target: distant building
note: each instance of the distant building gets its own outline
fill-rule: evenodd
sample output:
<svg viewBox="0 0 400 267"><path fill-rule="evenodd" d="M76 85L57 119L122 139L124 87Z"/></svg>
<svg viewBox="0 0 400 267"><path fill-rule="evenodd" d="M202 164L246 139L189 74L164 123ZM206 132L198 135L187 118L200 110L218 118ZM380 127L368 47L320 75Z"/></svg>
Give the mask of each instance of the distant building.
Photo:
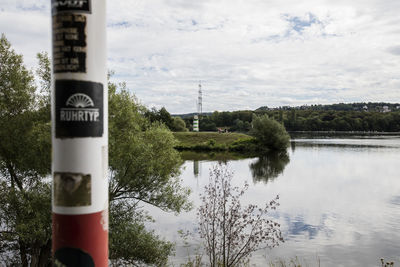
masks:
<svg viewBox="0 0 400 267"><path fill-rule="evenodd" d="M384 113L390 112L391 111L388 106L383 106L382 111Z"/></svg>
<svg viewBox="0 0 400 267"><path fill-rule="evenodd" d="M300 110L307 110L311 108L307 105L302 105L301 107L300 105Z"/></svg>
<svg viewBox="0 0 400 267"><path fill-rule="evenodd" d="M365 111L368 111L368 106L366 105L364 105L362 109Z"/></svg>

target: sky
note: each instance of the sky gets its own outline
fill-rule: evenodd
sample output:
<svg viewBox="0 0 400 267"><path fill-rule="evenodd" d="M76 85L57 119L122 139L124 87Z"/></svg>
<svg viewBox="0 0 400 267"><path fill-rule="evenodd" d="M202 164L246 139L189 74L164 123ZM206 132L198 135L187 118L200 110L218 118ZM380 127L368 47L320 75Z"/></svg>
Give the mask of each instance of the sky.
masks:
<svg viewBox="0 0 400 267"><path fill-rule="evenodd" d="M261 106L275 107L319 104L363 102L400 102L400 0L201 0L108 0L107 5L107 16L108 68L116 73L112 78L114 82L126 82L127 86L145 106L160 108L164 106L172 114L196 112L198 84L201 80L203 92L203 111L213 111L254 110ZM0 32L4 33L16 51L24 56L25 65L30 68L37 66L36 53L42 51L51 52L50 0L0 0Z"/></svg>

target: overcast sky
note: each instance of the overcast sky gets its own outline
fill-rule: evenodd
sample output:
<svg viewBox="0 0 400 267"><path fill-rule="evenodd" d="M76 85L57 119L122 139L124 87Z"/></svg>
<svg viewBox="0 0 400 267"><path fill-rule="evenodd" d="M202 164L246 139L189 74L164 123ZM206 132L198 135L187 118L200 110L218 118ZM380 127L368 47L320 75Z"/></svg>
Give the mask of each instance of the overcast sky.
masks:
<svg viewBox="0 0 400 267"><path fill-rule="evenodd" d="M400 102L400 0L202 0L109 0L107 9L108 53L108 68L115 71L114 81L125 81L141 102L149 107L165 107L172 113L182 113L195 112L199 79L203 87L203 111L255 109L261 106L275 107L285 105L321 104L344 102L366 102L371 101ZM32 69L36 64L35 54L40 51L51 51L50 10L50 0L0 0L0 32L4 33L18 53L23 54L26 65Z"/></svg>

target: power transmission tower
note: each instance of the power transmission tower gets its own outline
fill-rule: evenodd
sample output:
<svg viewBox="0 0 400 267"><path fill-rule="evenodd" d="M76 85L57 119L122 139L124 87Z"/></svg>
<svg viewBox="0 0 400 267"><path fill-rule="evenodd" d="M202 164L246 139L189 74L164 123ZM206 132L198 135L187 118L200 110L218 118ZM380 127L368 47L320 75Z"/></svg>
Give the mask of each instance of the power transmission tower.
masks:
<svg viewBox="0 0 400 267"><path fill-rule="evenodd" d="M197 111L199 116L200 115L202 114L202 91L201 80L199 83L198 98L198 106L197 108L199 109Z"/></svg>

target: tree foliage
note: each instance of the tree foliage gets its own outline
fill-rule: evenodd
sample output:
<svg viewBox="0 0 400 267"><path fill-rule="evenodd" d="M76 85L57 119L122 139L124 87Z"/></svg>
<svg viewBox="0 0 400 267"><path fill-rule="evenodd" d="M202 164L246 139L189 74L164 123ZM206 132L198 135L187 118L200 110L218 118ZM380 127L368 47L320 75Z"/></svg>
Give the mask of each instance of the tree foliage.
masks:
<svg viewBox="0 0 400 267"><path fill-rule="evenodd" d="M118 201L119 202L113 201L110 207L110 256L112 266L122 266L131 265L136 266L141 264L161 266L166 266L167 261L175 246L170 242L162 240L152 231L148 231L145 226L145 222L150 220L144 211L139 211L136 206L130 204L130 203Z"/></svg>
<svg viewBox="0 0 400 267"><path fill-rule="evenodd" d="M278 122L269 118L266 114L261 116L255 116L253 117L251 134L256 138L261 148L275 150L283 150L287 148L289 144L290 140L290 136L286 131L284 126Z"/></svg>
<svg viewBox="0 0 400 267"><path fill-rule="evenodd" d="M23 66L23 60L22 56L17 54L11 47L11 45L3 34L0 39L0 91L1 95L0 102L0 116L3 118L15 116L22 114L24 111L28 111L34 108L35 98L34 94L35 90L33 75Z"/></svg>
<svg viewBox="0 0 400 267"><path fill-rule="evenodd" d="M316 105L296 107L280 107L273 109L266 107L262 107L254 111L246 111L220 112L216 111L211 114L203 114L200 119L200 131L216 131L218 127L229 128L230 131L247 132L251 130L252 114L261 115L267 115L272 119L284 124L286 130L291 131L361 131L396 132L400 132L400 104L392 103L369 103L362 103L322 105ZM193 116L183 116L189 129L193 121ZM384 112L385 105L392 111Z"/></svg>
<svg viewBox="0 0 400 267"><path fill-rule="evenodd" d="M24 67L22 56L17 54L3 34L0 40L0 187L1 192L0 221L0 254L8 264L14 264L24 266L44 266L48 264L51 248L51 224L50 185L45 180L50 170L50 153L51 149L49 116L44 116L44 104L37 93L32 73Z"/></svg>
<svg viewBox="0 0 400 267"><path fill-rule="evenodd" d="M210 172L210 179L209 183L205 188L205 192L201 197L202 203L198 210L199 226L200 237L204 239L205 250L211 267L221 266L226 267L241 266L250 256L255 251L263 247L273 248L283 241L280 230L280 225L267 217L269 210L275 210L278 205L278 196L267 204L262 208L252 204L242 208L241 199L248 188L247 182L242 189L232 186L231 182L232 178L232 173L225 167L221 165L216 165Z"/></svg>
<svg viewBox="0 0 400 267"><path fill-rule="evenodd" d="M279 119L279 112L283 112L282 117L285 128L289 131L355 131L368 132L372 131L385 132L396 132L400 131L400 113L399 104L395 105L391 105L391 112L380 112L382 105L390 105L385 103L364 103L372 108L364 111L349 109L335 109L337 105L328 106L332 108L324 109L318 109L319 106L313 107L305 110L292 108L287 110L280 111L276 110L264 111L258 111L257 114L266 114L271 118Z"/></svg>
<svg viewBox="0 0 400 267"><path fill-rule="evenodd" d="M46 108L45 112L50 115L51 97L50 99L51 85L51 74L50 59L47 52L37 53L38 65L39 65L36 71L36 73L40 80L39 81L41 86L40 93L40 97L41 105L45 107Z"/></svg>
<svg viewBox="0 0 400 267"><path fill-rule="evenodd" d="M170 113L167 111L165 107L163 107L159 110L153 107L151 110L146 110L145 115L151 122L156 122L163 123L166 127L172 131L176 132L187 131L186 124L184 120L182 118L178 117L172 117Z"/></svg>
<svg viewBox="0 0 400 267"><path fill-rule="evenodd" d="M181 187L179 178L181 161L179 154L174 148L176 141L172 134L164 125L157 122L150 123L143 115L145 109L137 103L136 98L123 87L118 88L110 82L109 87L109 136L110 194L110 200L132 199L148 203L164 210L178 212L189 207L187 202L188 190Z"/></svg>
<svg viewBox="0 0 400 267"><path fill-rule="evenodd" d="M168 256L174 251L171 243L160 239L154 232L147 231L144 226L145 222L151 220L145 213L142 208L143 203L155 206L163 210L171 212L179 212L190 208L188 201L189 190L182 187L179 179L181 160L177 151L173 148L176 142L172 134L165 125L157 121L151 122L144 116L146 109L140 105L133 94L129 93L124 84L118 85L109 82L109 152L110 180L109 187L110 209L110 256L114 264L130 264L139 262L161 266L166 263Z"/></svg>
<svg viewBox="0 0 400 267"><path fill-rule="evenodd" d="M0 186L1 193L0 200L2 205L0 209L2 225L0 246L0 253L7 265L36 266L50 266L51 238L51 213L50 186L45 183L38 183L24 190L20 190L10 187L7 183L3 181Z"/></svg>
<svg viewBox="0 0 400 267"><path fill-rule="evenodd" d="M188 131L188 128L187 130L185 122L182 118L178 117L173 117L173 121L172 126L173 126L171 130L175 132L183 132Z"/></svg>

